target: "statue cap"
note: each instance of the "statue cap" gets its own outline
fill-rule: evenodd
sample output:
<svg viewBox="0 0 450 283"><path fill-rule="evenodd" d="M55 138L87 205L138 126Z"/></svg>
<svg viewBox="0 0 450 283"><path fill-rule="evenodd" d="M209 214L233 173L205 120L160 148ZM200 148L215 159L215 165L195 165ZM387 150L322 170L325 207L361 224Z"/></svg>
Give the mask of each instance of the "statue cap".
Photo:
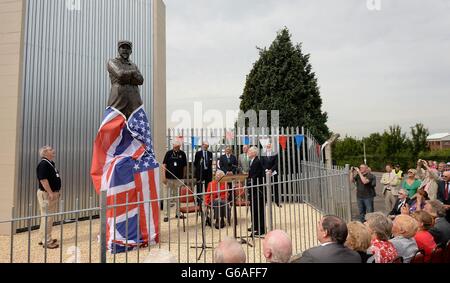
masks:
<svg viewBox="0 0 450 283"><path fill-rule="evenodd" d="M132 42L130 41L124 40L120 40L118 43L118 48L119 48L123 45L128 45L131 49L132 47Z"/></svg>

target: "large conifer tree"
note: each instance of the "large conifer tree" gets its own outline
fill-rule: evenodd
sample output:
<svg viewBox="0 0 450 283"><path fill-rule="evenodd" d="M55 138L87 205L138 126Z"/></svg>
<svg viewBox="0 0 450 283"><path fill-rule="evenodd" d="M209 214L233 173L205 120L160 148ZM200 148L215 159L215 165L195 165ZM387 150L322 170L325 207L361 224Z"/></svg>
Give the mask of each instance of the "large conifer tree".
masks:
<svg viewBox="0 0 450 283"><path fill-rule="evenodd" d="M270 115L270 110L280 110L280 126L285 127L298 127L305 126L322 144L330 135L329 130L326 124L327 120L327 114L321 110L322 105L322 101L316 77L309 62L309 54L303 54L301 50L301 44L293 45L290 34L287 28L283 28L279 33L269 49L260 49L260 57L254 64L253 68L247 78L243 94L241 97L240 109L245 112L249 110L268 110L268 114ZM270 116L268 122L270 123Z"/></svg>

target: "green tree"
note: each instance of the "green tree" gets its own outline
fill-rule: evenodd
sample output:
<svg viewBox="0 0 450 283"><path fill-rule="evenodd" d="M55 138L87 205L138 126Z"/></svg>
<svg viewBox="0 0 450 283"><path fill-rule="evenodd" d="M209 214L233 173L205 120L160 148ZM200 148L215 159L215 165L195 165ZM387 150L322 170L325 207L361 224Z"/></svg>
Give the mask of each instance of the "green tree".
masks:
<svg viewBox="0 0 450 283"><path fill-rule="evenodd" d="M322 102L316 76L309 61L310 55L302 53L301 44L294 45L291 40L291 35L286 27L278 33L276 38L269 48L259 49L260 57L254 64L252 69L247 76L245 87L241 99L240 109L244 112L254 109L257 113L261 110L267 110L269 115L271 110L279 110L280 126L285 127L298 127L305 126L319 142L323 143L330 135L329 129L326 124L328 118L326 113L321 110ZM270 117L268 121L270 124Z"/></svg>
<svg viewBox="0 0 450 283"><path fill-rule="evenodd" d="M411 141L412 151L414 155L414 158L418 156L420 152L426 151L430 150L429 149L427 142L427 138L429 135L429 129L425 128L423 124L419 123L412 127L411 128L411 137L412 137Z"/></svg>
<svg viewBox="0 0 450 283"><path fill-rule="evenodd" d="M382 136L380 148L380 152L384 156L388 158L394 158L398 156L401 152L405 152L407 149L407 141L406 134L402 132L401 127L397 125L389 126L389 130L384 132Z"/></svg>

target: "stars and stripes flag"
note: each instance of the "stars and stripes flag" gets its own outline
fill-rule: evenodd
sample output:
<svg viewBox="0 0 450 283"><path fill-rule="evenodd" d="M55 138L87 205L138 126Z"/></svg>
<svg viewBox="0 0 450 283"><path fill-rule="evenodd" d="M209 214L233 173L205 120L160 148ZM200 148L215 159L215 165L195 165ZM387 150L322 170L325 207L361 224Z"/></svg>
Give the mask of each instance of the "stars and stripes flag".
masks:
<svg viewBox="0 0 450 283"><path fill-rule="evenodd" d="M154 153L149 122L143 107L138 108L128 119L119 111L109 106L105 111L104 117L96 138L94 145L91 174L95 189L98 194L103 190L107 190L107 225L106 230L107 236L107 247L113 253L118 253L149 244L155 244L159 242L159 205L157 199L159 199L159 166ZM135 203L139 201L145 203L124 205L128 203Z"/></svg>

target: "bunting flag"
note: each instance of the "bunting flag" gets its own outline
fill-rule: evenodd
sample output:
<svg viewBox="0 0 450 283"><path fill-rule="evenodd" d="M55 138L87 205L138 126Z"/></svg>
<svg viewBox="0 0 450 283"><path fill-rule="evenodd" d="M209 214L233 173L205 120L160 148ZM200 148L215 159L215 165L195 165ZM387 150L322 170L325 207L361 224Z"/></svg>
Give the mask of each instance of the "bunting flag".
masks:
<svg viewBox="0 0 450 283"><path fill-rule="evenodd" d="M107 248L113 253L120 253L150 244L155 244L159 242L159 207L157 202L150 202L159 198L159 166L154 154L149 121L145 112L141 106L127 119L121 112L109 106L105 112L104 118L99 130L95 141L91 169L91 175L95 189L98 194L102 191L107 191L107 205L112 206L116 204L121 206L107 209L106 234ZM145 202L140 204L132 204L127 207L126 203L135 203L139 201Z"/></svg>
<svg viewBox="0 0 450 283"><path fill-rule="evenodd" d="M300 149L301 146L303 141L304 141L304 136L302 135L295 135L295 140L297 147L297 149Z"/></svg>
<svg viewBox="0 0 450 283"><path fill-rule="evenodd" d="M195 147L199 145L200 137L192 136L191 138L192 148L195 149Z"/></svg>
<svg viewBox="0 0 450 283"><path fill-rule="evenodd" d="M246 136L242 138L242 141L243 145L250 145L250 137Z"/></svg>
<svg viewBox="0 0 450 283"><path fill-rule="evenodd" d="M210 137L209 139L208 137L208 142L210 146L214 146L219 144L222 138L218 137Z"/></svg>
<svg viewBox="0 0 450 283"><path fill-rule="evenodd" d="M279 139L279 143L282 149L282 150L286 150L287 144L287 136L280 136Z"/></svg>
<svg viewBox="0 0 450 283"><path fill-rule="evenodd" d="M269 145L270 141L270 138L260 138L260 140L259 140L261 145L263 149L265 149L268 143Z"/></svg>
<svg viewBox="0 0 450 283"><path fill-rule="evenodd" d="M231 131L226 131L226 140L228 141L232 141L234 138L234 133Z"/></svg>

